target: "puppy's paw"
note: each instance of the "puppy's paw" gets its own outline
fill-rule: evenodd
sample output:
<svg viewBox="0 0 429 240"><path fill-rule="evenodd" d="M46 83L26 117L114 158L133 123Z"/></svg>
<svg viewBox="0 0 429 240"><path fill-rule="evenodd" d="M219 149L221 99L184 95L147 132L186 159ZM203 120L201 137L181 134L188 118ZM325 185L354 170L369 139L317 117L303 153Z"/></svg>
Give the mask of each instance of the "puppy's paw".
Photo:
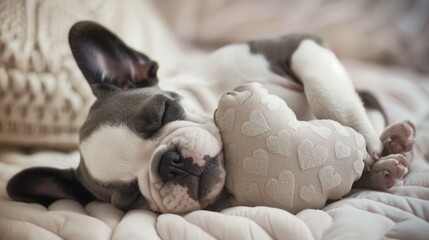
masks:
<svg viewBox="0 0 429 240"><path fill-rule="evenodd" d="M411 121L408 120L388 126L383 133L380 138L383 143L383 156L386 156L392 154L402 153L406 153L412 151L414 144L415 140L416 128L414 124Z"/></svg>
<svg viewBox="0 0 429 240"><path fill-rule="evenodd" d="M378 161L374 163L370 172L366 172L362 177L362 181L364 182L363 186L379 190L386 190L391 188L401 181L406 173L406 169L408 165L408 159L404 155L400 154L394 154L390 155L381 157Z"/></svg>

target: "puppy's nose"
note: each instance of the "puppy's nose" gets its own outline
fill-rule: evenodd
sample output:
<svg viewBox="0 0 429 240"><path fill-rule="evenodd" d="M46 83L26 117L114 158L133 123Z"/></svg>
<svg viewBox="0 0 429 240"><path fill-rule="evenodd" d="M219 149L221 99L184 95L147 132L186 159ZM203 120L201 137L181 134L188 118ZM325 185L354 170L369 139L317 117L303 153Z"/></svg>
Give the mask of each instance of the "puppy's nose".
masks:
<svg viewBox="0 0 429 240"><path fill-rule="evenodd" d="M184 176L188 173L184 170L184 164L181 155L176 151L172 150L165 153L164 154L161 158L158 170L159 175L164 182L171 181L177 178L179 178Z"/></svg>

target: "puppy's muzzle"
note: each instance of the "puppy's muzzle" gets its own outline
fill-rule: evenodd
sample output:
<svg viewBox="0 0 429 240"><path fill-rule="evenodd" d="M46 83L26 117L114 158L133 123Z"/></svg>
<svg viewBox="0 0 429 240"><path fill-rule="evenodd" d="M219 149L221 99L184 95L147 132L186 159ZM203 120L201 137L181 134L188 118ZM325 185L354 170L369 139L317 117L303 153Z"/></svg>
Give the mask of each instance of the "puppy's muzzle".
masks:
<svg viewBox="0 0 429 240"><path fill-rule="evenodd" d="M160 160L160 163L158 169L158 173L160 177L164 182L173 181L184 177L188 174L191 174L185 170L185 165L183 161L183 158L180 153L174 150L170 150L163 154L163 155Z"/></svg>

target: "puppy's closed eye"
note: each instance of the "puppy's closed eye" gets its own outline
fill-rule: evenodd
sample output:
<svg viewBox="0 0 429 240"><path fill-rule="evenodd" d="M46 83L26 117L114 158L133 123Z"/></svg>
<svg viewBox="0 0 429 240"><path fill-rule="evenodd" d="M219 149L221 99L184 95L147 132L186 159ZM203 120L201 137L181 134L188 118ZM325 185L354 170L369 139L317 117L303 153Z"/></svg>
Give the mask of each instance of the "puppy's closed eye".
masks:
<svg viewBox="0 0 429 240"><path fill-rule="evenodd" d="M137 130L142 133L144 137L149 138L156 134L158 130L168 123L174 121L179 120L184 118L184 111L182 107L175 100L163 95L155 95L142 106L140 110L136 120L139 123L135 125L139 128Z"/></svg>
<svg viewBox="0 0 429 240"><path fill-rule="evenodd" d="M184 118L184 111L180 104L179 105L176 101L169 99L164 103L164 109L161 120L161 126L163 126L168 123L173 121L180 120Z"/></svg>

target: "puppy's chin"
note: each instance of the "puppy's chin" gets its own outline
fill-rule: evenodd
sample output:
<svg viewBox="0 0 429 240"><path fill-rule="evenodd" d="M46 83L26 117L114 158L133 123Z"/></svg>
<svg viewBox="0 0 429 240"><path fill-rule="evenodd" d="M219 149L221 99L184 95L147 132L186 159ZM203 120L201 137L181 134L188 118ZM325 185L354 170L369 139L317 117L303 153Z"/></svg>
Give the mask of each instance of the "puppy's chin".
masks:
<svg viewBox="0 0 429 240"><path fill-rule="evenodd" d="M225 174L223 158L223 154L220 149L222 145L219 136L201 127L183 127L174 131L166 138L167 140L159 147L152 160L152 164L150 172L150 190L153 202L157 206L151 210L173 213L184 213L195 210L202 209L214 202L220 194L223 188L225 180ZM180 175L168 180L161 176L160 169L163 156L167 153L173 151L177 152L181 157Z"/></svg>

